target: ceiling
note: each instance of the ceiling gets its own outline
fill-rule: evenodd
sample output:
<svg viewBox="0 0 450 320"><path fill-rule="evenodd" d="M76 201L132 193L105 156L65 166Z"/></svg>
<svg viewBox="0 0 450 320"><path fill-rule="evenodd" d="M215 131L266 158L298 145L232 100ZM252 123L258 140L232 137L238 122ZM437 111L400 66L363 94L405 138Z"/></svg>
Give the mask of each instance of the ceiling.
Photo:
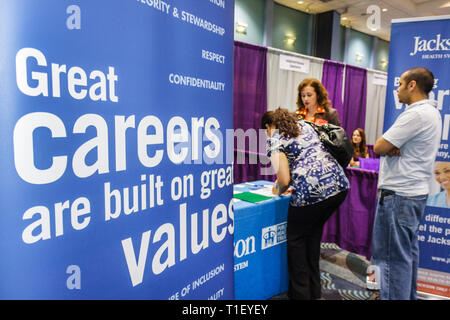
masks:
<svg viewBox="0 0 450 320"><path fill-rule="evenodd" d="M339 13L341 18L341 24L361 32L375 36L387 41L390 39L390 28L392 19L445 15L450 15L450 0L353 0L305 0L300 5L298 0L275 0L275 2L294 9L311 14L316 14L328 11L333 10ZM377 5L380 9L380 21L379 25L373 24L368 27L367 22L374 22L374 12L367 13L367 8L372 5Z"/></svg>

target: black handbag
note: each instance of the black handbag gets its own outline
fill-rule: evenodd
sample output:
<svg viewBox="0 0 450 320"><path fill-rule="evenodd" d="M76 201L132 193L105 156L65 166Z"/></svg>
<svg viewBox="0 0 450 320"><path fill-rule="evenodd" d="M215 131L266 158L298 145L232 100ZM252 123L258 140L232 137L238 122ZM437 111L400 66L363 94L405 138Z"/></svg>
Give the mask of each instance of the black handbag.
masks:
<svg viewBox="0 0 450 320"><path fill-rule="evenodd" d="M354 150L352 145L345 131L342 127L328 123L327 124L319 125L308 121L304 121L312 126L317 133L321 141L327 150L337 161L343 168L347 167L353 155Z"/></svg>

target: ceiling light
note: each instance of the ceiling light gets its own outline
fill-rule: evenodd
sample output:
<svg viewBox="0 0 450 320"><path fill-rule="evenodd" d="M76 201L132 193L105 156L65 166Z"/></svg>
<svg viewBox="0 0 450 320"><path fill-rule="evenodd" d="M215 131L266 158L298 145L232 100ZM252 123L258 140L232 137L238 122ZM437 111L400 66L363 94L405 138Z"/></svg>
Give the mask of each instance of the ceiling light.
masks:
<svg viewBox="0 0 450 320"><path fill-rule="evenodd" d="M345 17L340 18L343 20L347 20L349 18Z"/></svg>
<svg viewBox="0 0 450 320"><path fill-rule="evenodd" d="M305 2L303 1L297 1L297 4L303 4Z"/></svg>
<svg viewBox="0 0 450 320"><path fill-rule="evenodd" d="M387 8L383 8L382 11L385 12L389 10Z"/></svg>

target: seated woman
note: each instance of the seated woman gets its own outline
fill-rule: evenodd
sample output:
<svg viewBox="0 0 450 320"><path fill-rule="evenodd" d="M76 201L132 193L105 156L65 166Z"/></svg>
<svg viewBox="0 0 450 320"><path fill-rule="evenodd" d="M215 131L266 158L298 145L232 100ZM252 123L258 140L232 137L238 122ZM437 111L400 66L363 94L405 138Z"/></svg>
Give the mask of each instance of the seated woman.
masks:
<svg viewBox="0 0 450 320"><path fill-rule="evenodd" d="M306 122L302 120L297 121L296 114L279 108L273 111L269 111L264 114L261 121L261 127L266 129L267 135L267 154L276 172L277 180L275 188L278 194L283 193L289 186L293 187L287 218L287 252L289 279L288 297L292 299L319 299L321 295L321 288L319 262L320 254L320 245L324 224L344 200L349 188L349 183L344 170L329 153L321 142L315 130Z"/></svg>
<svg viewBox="0 0 450 320"><path fill-rule="evenodd" d="M354 167L359 167L360 163L358 158L369 158L368 147L367 149L366 140L366 136L364 130L360 128L359 128L355 130L354 131L352 135L352 144L354 149L354 153L349 165L349 166Z"/></svg>

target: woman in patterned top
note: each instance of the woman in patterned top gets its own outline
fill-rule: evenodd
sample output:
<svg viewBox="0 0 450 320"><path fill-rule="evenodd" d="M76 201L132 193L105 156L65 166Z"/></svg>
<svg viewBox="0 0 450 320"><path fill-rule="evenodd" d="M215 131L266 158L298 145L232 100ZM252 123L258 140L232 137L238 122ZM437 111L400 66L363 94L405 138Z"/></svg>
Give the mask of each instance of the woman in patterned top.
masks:
<svg viewBox="0 0 450 320"><path fill-rule="evenodd" d="M319 268L320 244L325 222L344 200L347 194L349 183L343 169L327 151L319 139L315 131L309 124L302 120L297 120L296 114L280 108L267 112L262 116L261 126L267 130L267 154L277 174L276 186L278 195L286 191L290 185L293 189L288 212L287 231L289 286L288 294L291 299L319 299L321 295L320 272Z"/></svg>

